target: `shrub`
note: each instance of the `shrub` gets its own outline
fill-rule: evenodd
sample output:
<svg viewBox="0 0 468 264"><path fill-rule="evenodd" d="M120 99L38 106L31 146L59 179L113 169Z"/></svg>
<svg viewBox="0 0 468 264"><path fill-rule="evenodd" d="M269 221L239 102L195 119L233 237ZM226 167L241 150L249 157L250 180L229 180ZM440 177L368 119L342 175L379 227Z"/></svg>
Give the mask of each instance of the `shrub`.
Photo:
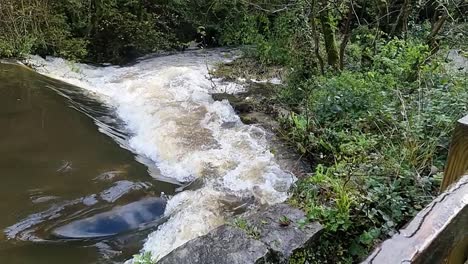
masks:
<svg viewBox="0 0 468 264"><path fill-rule="evenodd" d="M447 154L449 140L455 121L468 112L468 82L465 76L447 71L438 55L430 58L426 46L414 40L404 41L393 39L379 47L372 63L353 71L344 71L336 75L315 78L301 83L299 93L297 87L291 86L282 93L291 102L291 94L297 94L296 102L302 107L296 107L297 111L283 121L286 138L316 164L315 172L297 185L291 202L305 210L309 220L318 220L324 224L326 232L318 249L300 253L312 263L346 263L355 262L366 256L376 243L392 235L434 198L438 191Z"/></svg>

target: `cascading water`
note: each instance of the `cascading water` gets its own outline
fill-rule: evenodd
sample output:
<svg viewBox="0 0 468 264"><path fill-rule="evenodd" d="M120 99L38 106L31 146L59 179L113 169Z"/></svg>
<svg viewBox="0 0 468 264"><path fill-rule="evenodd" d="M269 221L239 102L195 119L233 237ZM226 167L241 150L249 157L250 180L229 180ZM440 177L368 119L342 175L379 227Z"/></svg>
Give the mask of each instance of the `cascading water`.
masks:
<svg viewBox="0 0 468 264"><path fill-rule="evenodd" d="M39 57L31 57L29 62L38 72L83 88L96 98L115 110L116 114L123 122L129 137L118 143L136 153L140 160L150 160L159 171L156 175L182 183L195 180L203 182L203 186L197 189L180 192L170 199L164 213L168 220L149 236L142 251L151 253L155 261L171 251L189 240L206 233L225 222L231 213L232 204L247 200L253 201L257 204L272 204L284 201L287 197L288 190L295 179L293 175L284 171L275 163L273 154L269 151L265 131L258 127L243 124L227 101L214 101L210 94L216 92L236 92L243 87L214 81L209 78L209 68L218 62L227 61L226 57L233 56L232 52L216 50L199 50L168 56L143 59L133 65L125 67L96 67L83 64L74 64L58 58L49 58L45 60Z"/></svg>

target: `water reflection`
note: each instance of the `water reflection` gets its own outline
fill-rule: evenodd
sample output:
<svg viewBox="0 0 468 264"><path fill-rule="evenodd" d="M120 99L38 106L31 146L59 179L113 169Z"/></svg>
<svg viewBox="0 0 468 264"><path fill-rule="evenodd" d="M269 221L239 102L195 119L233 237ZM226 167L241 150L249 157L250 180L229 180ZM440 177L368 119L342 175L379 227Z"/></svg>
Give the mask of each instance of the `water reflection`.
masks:
<svg viewBox="0 0 468 264"><path fill-rule="evenodd" d="M114 117L112 109L94 100L92 94L86 94L70 85L46 78L18 65L0 63L0 211L0 230L0 263L101 263L103 259L122 260L137 251L142 245L137 245L151 228L158 223L165 206L164 199L147 197L159 197L173 193L176 186L170 183L155 180L149 175L148 167L135 160L134 154L124 149L127 135L120 120ZM77 238L93 233L120 235L110 239L70 241L62 237ZM150 173L157 174L158 170L152 169Z"/></svg>
<svg viewBox="0 0 468 264"><path fill-rule="evenodd" d="M150 225L154 226L159 223L160 223L165 209L166 201L161 198L149 198L134 202L114 209L108 212L101 213L85 219L75 221L63 226L59 227L52 232L55 236L62 238L80 239L85 238L99 238L113 236L134 230L136 229L148 227Z"/></svg>

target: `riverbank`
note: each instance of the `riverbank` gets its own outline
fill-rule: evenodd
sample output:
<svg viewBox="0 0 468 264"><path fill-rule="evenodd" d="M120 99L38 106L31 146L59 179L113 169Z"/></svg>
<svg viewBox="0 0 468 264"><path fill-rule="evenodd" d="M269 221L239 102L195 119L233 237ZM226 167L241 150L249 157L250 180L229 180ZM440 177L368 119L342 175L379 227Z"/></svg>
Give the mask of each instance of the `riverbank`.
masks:
<svg viewBox="0 0 468 264"><path fill-rule="evenodd" d="M464 69L450 62L440 61L441 68L431 68L422 75L432 81L440 81L441 86L429 87L412 86L419 83L409 79L402 88L396 81L400 76L391 72L384 74L373 71L348 71L322 78L318 76L314 87L299 97L306 101L296 104L286 103L292 98L289 93L291 82L288 78L278 79L277 69L262 82L261 74L255 75L255 80L248 80L244 74L227 80L237 80L243 89L233 90L235 94L223 93L229 89L218 79L219 87L214 87L211 78L201 82L215 100L214 105L225 104L224 99L228 100L244 123L258 125L266 129L265 137L270 144L265 149L270 149L274 159L282 169L292 171L300 178L289 204L305 210L307 222L320 221L325 228L324 233L314 248L307 248L292 255L292 263L302 263L307 260L312 263L356 262L367 254L375 245L398 229L427 203L431 201L439 186L453 118L467 111L467 86ZM58 58L42 63L50 72L59 73L62 78L77 82L87 89L99 89L93 82L108 76L108 90L96 90L92 93L112 92L121 76L130 82L136 77L128 72L130 68L134 74L146 74L141 70L154 69L154 64L163 65L165 61L147 61L129 68L109 67L103 68L77 64L70 65ZM201 72L190 76L194 78L210 75L205 64L199 62L200 57L196 55L190 65ZM221 124L222 130L231 129L240 124L229 121ZM464 60L461 52L449 53L457 56L453 61ZM181 63L175 56L160 59ZM439 53L432 63L436 63L439 57L445 57L445 53ZM421 129L415 125L423 125L434 129ZM348 100L358 100L359 104L350 104ZM218 78L223 76L211 73L212 78ZM325 107L321 112L312 107ZM237 63L229 63L222 66L229 67ZM251 68L261 68L254 63ZM191 54L179 54L185 58ZM381 129L382 123L388 129ZM354 111L344 111L350 107ZM310 141L298 141L305 138ZM183 200L189 202L192 198Z"/></svg>
<svg viewBox="0 0 468 264"><path fill-rule="evenodd" d="M468 83L463 52L441 51L431 57L430 62L415 69L410 66L415 64L406 61L414 52L415 44L401 41L390 41L382 47L373 67L350 70L327 76L316 76L311 80L297 82L286 76L281 84L269 84L267 80L275 77L281 70L265 67L253 58L246 58L219 66L213 75L237 82L246 87L247 92L235 95L219 95L219 99L228 99L245 122L255 123L270 128L282 142L287 142L289 147L312 172L303 174L293 191L289 203L304 210L309 221L319 221L326 229L317 247L307 249L292 256L292 263L353 263L363 259L380 242L392 235L435 197L438 193L448 149L449 139L456 120L468 112ZM400 50L397 56L386 51L395 48ZM424 46L420 46L419 56L425 58ZM264 83L257 82L263 79Z"/></svg>
<svg viewBox="0 0 468 264"><path fill-rule="evenodd" d="M0 10L0 57L21 57L27 54L51 55L68 60L54 59L44 62L46 74L80 86L116 111L128 130L130 139L118 142L133 151L159 177L179 183L195 182L196 189L182 192L169 201L167 211L172 218L147 239L144 251L153 253L151 261L156 261L176 247L221 225L230 215L229 206L219 201L232 201L230 194L242 196L235 204L253 200L259 204L274 204L289 199L289 203L304 210L308 222L321 221L325 231L318 246L295 253L292 263L356 263L365 257L376 244L394 233L434 198L439 188L454 122L468 111L468 88L465 68L450 62L449 50L461 50L457 55L466 57L468 38L468 6L464 0L419 2L394 0L373 2L341 0L332 2L323 0L169 1L158 4L148 1L105 0L101 1L5 0ZM225 54L204 55L194 51L154 60L148 57L131 66L126 63L147 54L169 50L183 50L195 41L199 47L244 47L245 56L210 73L211 63L225 61ZM248 91L222 85L216 76L251 87ZM281 169L282 153L298 153L284 157L285 166L301 175L299 182L288 172ZM256 124L260 124L275 132L267 133ZM231 100L241 119L228 103L224 99ZM107 67L93 67L94 63L103 63ZM300 166L290 160L303 160ZM288 189L293 185L292 198ZM271 152L268 139L273 143Z"/></svg>
<svg viewBox="0 0 468 264"><path fill-rule="evenodd" d="M181 185L176 194L169 197L164 214L165 221L146 239L142 252L149 252L153 261L159 260L176 248L197 237L204 235L247 210L283 202L287 199L290 187L296 178L277 163L269 147L269 133L260 127L244 124L227 101L213 101L212 94L239 88L230 84L218 83L208 78L208 69L215 63L229 60L236 52L223 49L197 50L161 57L148 57L126 67L113 66L101 67L71 62L58 58L31 57L30 63L40 73L75 85L115 111L129 137L117 141L121 146L130 150L136 155L136 159L146 165L154 178L174 182Z"/></svg>

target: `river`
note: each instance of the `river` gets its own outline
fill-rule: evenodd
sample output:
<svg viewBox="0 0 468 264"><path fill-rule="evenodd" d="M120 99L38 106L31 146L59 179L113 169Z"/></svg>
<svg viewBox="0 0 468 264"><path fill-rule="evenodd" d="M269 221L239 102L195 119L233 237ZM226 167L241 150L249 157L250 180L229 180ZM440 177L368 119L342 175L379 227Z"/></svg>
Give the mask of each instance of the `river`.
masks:
<svg viewBox="0 0 468 264"><path fill-rule="evenodd" d="M33 56L27 61L39 74L17 64L0 64L0 112L1 138L0 173L2 177L0 209L3 216L0 220L0 228L4 231L0 241L0 263L83 263L122 262L138 252L151 252L154 260L159 259L178 246L224 223L243 210L252 207L281 202L287 199L290 186L295 180L294 176L279 167L268 147L267 132L256 126L243 124L227 101L213 101L211 93L240 91L243 87L209 78L209 69L217 63L231 59L235 55L232 51L214 50L200 50L171 55L144 58L129 66L95 66L73 63L57 58L44 59Z"/></svg>

